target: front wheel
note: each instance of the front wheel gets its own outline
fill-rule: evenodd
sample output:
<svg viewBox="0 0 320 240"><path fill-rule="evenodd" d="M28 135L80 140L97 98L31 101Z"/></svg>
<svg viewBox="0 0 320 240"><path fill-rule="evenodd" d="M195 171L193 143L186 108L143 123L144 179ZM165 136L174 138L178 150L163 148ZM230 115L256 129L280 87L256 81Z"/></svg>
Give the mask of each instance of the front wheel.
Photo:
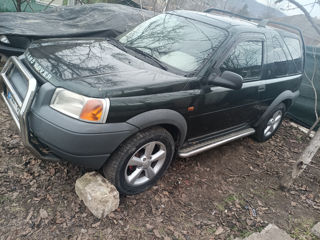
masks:
<svg viewBox="0 0 320 240"><path fill-rule="evenodd" d="M256 129L256 132L254 136L255 139L260 142L264 142L271 138L275 133L281 124L283 118L286 111L286 107L284 103L281 103L275 107L266 117L259 125Z"/></svg>
<svg viewBox="0 0 320 240"><path fill-rule="evenodd" d="M140 193L152 187L163 174L170 164L174 154L175 146L173 138L169 132L160 127L154 127L138 133L124 142L114 154L111 157L104 166L103 169L104 176L112 183L113 183L120 193L126 195L131 195Z"/></svg>

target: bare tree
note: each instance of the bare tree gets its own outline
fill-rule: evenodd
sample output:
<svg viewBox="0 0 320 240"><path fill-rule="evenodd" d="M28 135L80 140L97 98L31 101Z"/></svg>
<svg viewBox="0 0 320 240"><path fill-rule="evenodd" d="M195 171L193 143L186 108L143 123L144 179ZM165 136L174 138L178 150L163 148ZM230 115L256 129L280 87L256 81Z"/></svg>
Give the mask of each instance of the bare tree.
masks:
<svg viewBox="0 0 320 240"><path fill-rule="evenodd" d="M309 136L311 133L316 127L319 124L320 120L318 112L318 99L317 90L315 84L315 77L318 67L319 62L318 64L316 53L316 49L314 48L313 47L313 52L312 54L314 63L313 70L311 77L305 72L305 76L311 85L314 93L315 98L314 105L314 111L316 120L309 130L307 134Z"/></svg>
<svg viewBox="0 0 320 240"><path fill-rule="evenodd" d="M163 10L163 12L166 12L168 9L170 2L170 0L166 0L165 6Z"/></svg>
<svg viewBox="0 0 320 240"><path fill-rule="evenodd" d="M309 144L299 157L293 166L292 170L286 174L284 176L281 180L280 186L285 189L290 188L293 182L304 170L311 162L315 155L318 151L320 147L320 130L318 130L315 135L312 139ZM285 0L287 1L294 5L302 11L308 20L316 31L320 38L320 30L319 28L303 5L294 0ZM311 83L315 93L315 102L317 99L317 93L315 88L314 83L315 72L317 68L316 61L315 62L314 71L311 78L306 74L305 74L307 78ZM314 128L319 121L318 113L316 108L315 111L317 119L313 127ZM276 3L284 2L284 0L277 0ZM315 3L320 5L320 1L315 1ZM317 102L316 102L315 107L317 107Z"/></svg>
<svg viewBox="0 0 320 240"><path fill-rule="evenodd" d="M27 7L29 7L30 8L32 12L34 12L34 8L33 10L31 3L33 2L30 0L12 0L13 3L17 12L22 12L26 11ZM43 10L45 10L52 4L54 0L51 0L44 8Z"/></svg>
<svg viewBox="0 0 320 240"><path fill-rule="evenodd" d="M304 6L295 0L285 0L287 1L294 5L302 11L308 20L319 35L320 35L320 29L318 25L314 22L309 12L308 12ZM279 3L285 1L283 0L276 0L276 3ZM316 0L315 3L315 4L319 4L320 6L320 2Z"/></svg>
<svg viewBox="0 0 320 240"><path fill-rule="evenodd" d="M21 12L24 11L25 7L23 10L23 5L25 4L27 6L29 2L28 0L12 0L13 3L15 7L17 12Z"/></svg>

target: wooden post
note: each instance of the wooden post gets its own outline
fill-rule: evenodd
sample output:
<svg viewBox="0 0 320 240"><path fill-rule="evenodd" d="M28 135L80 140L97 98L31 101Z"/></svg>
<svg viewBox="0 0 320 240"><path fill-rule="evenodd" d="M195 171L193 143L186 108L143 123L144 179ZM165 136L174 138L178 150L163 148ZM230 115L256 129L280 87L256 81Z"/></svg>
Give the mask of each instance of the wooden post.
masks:
<svg viewBox="0 0 320 240"><path fill-rule="evenodd" d="M299 158L294 165L292 171L288 173L281 179L280 186L282 189L286 189L290 188L294 180L295 179L299 176L310 163L320 147L320 128L315 134L315 135L306 148L302 153Z"/></svg>

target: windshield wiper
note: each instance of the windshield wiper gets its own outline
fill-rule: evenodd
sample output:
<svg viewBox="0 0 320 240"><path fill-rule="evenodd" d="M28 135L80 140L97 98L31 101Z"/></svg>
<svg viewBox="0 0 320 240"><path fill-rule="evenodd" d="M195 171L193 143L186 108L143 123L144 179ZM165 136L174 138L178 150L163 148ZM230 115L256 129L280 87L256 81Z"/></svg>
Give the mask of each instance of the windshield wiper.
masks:
<svg viewBox="0 0 320 240"><path fill-rule="evenodd" d="M168 69L168 67L166 66L159 60L155 57L150 54L147 53L137 48L125 45L124 44L125 48L126 48L131 50L145 57L146 57L151 60L155 63L161 68L162 68L162 69L167 71Z"/></svg>
<svg viewBox="0 0 320 240"><path fill-rule="evenodd" d="M127 49L126 48L122 43L115 39L111 38L107 38L107 41L111 44L123 51L126 52L127 52Z"/></svg>

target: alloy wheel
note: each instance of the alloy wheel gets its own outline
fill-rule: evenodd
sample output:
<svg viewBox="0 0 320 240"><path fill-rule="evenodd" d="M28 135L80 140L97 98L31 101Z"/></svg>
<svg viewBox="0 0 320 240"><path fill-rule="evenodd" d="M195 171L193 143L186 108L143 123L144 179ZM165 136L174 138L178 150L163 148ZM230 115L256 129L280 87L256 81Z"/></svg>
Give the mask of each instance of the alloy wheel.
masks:
<svg viewBox="0 0 320 240"><path fill-rule="evenodd" d="M283 114L281 110L277 110L269 120L265 129L264 128L264 133L265 137L269 137L277 128L279 125L281 121L282 117Z"/></svg>
<svg viewBox="0 0 320 240"><path fill-rule="evenodd" d="M146 183L152 180L159 172L163 166L165 162L167 153L165 145L162 143L157 141L153 141L146 144L136 151L133 155L129 160L125 170L125 180L128 185L134 186L138 186Z"/></svg>

